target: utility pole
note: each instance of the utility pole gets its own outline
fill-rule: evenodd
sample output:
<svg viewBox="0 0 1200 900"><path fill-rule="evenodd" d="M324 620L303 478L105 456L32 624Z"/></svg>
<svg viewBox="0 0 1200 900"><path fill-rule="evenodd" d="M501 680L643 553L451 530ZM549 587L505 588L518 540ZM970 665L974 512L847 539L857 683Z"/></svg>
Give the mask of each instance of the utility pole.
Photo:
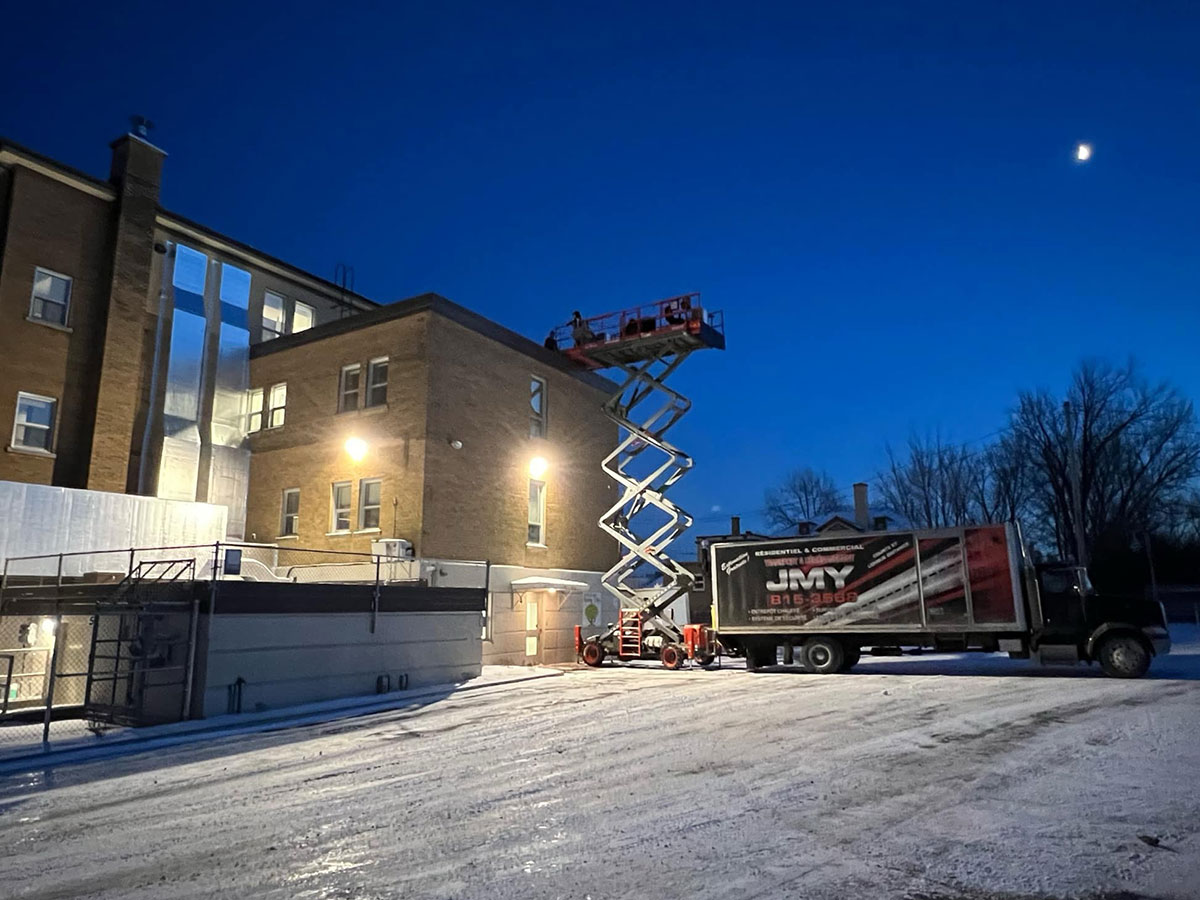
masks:
<svg viewBox="0 0 1200 900"><path fill-rule="evenodd" d="M1073 528L1075 539L1075 548L1076 564L1086 568L1088 564L1085 546L1083 511L1083 505L1081 493L1081 451L1082 435L1077 443L1075 436L1075 424L1071 402L1067 399L1063 404L1064 417L1070 445L1069 450L1070 457L1068 465L1071 484Z"/></svg>
<svg viewBox="0 0 1200 900"><path fill-rule="evenodd" d="M1153 555L1151 534L1148 529L1144 534L1144 544L1149 567L1152 595L1154 602L1159 602L1157 581Z"/></svg>

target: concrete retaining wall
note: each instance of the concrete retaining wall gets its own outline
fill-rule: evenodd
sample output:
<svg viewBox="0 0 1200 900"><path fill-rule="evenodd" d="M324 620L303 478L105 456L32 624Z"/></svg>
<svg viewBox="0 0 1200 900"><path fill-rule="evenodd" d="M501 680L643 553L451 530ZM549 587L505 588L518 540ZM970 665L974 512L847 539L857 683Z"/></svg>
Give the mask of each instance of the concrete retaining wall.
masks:
<svg viewBox="0 0 1200 900"><path fill-rule="evenodd" d="M392 691L406 682L408 688L470 679L481 673L480 616L478 612L386 612L378 614L375 633L370 632L370 613L321 613L220 615L219 611L206 630L207 646L202 664L203 712L204 717L237 711L229 707L237 698L230 688L242 677L241 711L250 712L310 702L376 693L376 682L379 675L390 675Z"/></svg>

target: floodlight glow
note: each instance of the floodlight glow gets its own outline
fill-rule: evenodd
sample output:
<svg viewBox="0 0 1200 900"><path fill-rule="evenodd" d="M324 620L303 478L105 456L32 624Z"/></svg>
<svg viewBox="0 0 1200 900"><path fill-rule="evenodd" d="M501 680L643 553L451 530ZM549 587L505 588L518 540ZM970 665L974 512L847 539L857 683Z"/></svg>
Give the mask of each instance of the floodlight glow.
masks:
<svg viewBox="0 0 1200 900"><path fill-rule="evenodd" d="M1091 158L1093 150L1090 144L1085 143L1081 143L1077 145L1076 156L1076 160L1082 162L1087 161Z"/></svg>
<svg viewBox="0 0 1200 900"><path fill-rule="evenodd" d="M360 462L365 456L367 452L367 443L358 437L351 437L345 443L345 450L354 462Z"/></svg>
<svg viewBox="0 0 1200 900"><path fill-rule="evenodd" d="M548 469L548 461L543 457L539 456L531 459L529 465L529 473L532 478L537 479L542 478Z"/></svg>

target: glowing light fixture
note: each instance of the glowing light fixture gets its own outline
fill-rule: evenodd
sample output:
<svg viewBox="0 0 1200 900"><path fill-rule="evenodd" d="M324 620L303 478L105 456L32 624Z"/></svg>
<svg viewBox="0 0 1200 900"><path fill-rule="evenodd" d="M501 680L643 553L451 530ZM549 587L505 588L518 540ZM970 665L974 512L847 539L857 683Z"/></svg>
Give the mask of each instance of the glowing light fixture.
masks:
<svg viewBox="0 0 1200 900"><path fill-rule="evenodd" d="M39 627L39 631L47 635L53 635L56 627L56 621L52 618L43 618L40 622Z"/></svg>
<svg viewBox="0 0 1200 900"><path fill-rule="evenodd" d="M531 478L540 479L544 476L548 469L548 462L544 457L538 456L531 459L529 465L529 473Z"/></svg>
<svg viewBox="0 0 1200 900"><path fill-rule="evenodd" d="M360 438L356 437L352 437L346 440L344 447L347 453L353 461L359 462L365 457L368 448L366 442Z"/></svg>
<svg viewBox="0 0 1200 900"><path fill-rule="evenodd" d="M1076 152L1076 157L1077 161L1084 162L1088 161L1091 157L1093 152L1092 146L1087 143L1081 143L1077 145Z"/></svg>

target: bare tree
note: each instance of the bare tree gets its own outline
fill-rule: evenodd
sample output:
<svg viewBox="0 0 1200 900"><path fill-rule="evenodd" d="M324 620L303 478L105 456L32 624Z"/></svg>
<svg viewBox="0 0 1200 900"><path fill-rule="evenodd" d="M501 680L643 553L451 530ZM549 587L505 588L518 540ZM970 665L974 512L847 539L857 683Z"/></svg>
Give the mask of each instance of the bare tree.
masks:
<svg viewBox="0 0 1200 900"><path fill-rule="evenodd" d="M1200 448L1193 405L1168 383L1151 384L1141 377L1133 362L1123 368L1087 361L1076 370L1066 397L1070 410L1046 391L1022 393L1013 417L1011 438L1027 459L1033 507L1046 525L1044 538L1052 538L1060 556L1073 557L1077 530L1081 528L1087 553L1102 535L1108 543L1118 539L1129 546L1139 533L1168 528L1180 501L1191 491L1200 469ZM1078 466L1078 487L1082 521L1076 521L1073 467Z"/></svg>
<svg viewBox="0 0 1200 900"><path fill-rule="evenodd" d="M972 486L973 516L978 522L1019 522L1029 508L1032 489L1029 458L1023 447L1007 432L995 443L985 447L974 455L970 463L970 474Z"/></svg>
<svg viewBox="0 0 1200 900"><path fill-rule="evenodd" d="M765 516L769 525L780 530L794 530L801 522L816 521L845 504L833 478L824 471L818 472L808 467L790 473L779 487L767 491L765 498Z"/></svg>
<svg viewBox="0 0 1200 900"><path fill-rule="evenodd" d="M964 447L946 443L939 437L922 439L914 436L910 438L903 457L888 447L889 466L877 479L877 488L886 505L903 515L914 527L932 528L966 524L977 521L976 496L980 489L983 478L979 460Z"/></svg>

